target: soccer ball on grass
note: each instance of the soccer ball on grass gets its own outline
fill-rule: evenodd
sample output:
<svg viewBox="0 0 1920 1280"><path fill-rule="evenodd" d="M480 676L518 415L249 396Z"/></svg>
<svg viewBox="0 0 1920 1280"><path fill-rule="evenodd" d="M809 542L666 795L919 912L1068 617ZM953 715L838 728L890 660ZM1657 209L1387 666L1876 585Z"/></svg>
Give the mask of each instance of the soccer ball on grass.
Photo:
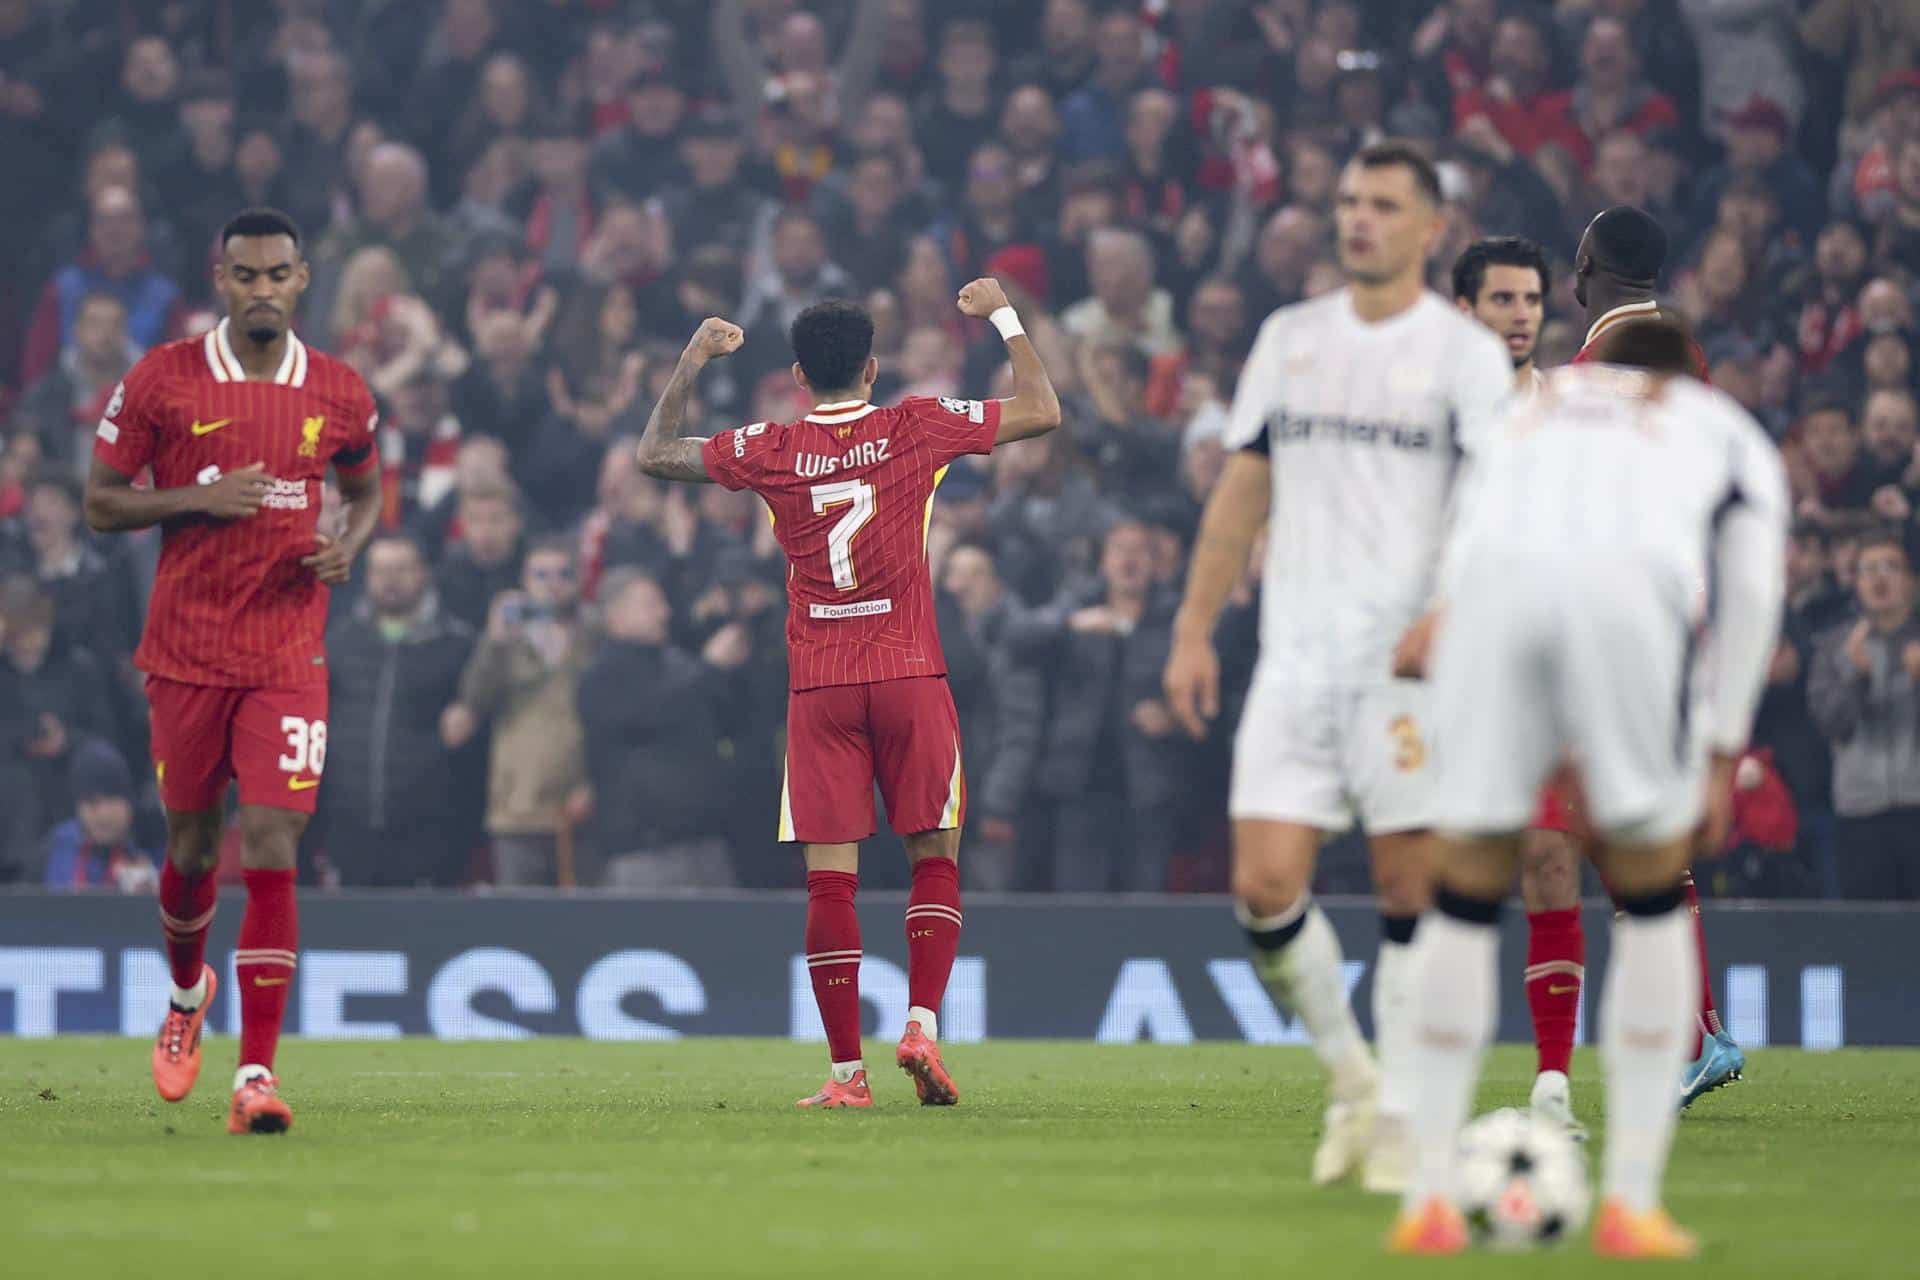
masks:
<svg viewBox="0 0 1920 1280"><path fill-rule="evenodd" d="M1462 1132L1459 1149L1459 1207L1479 1245L1506 1252L1552 1245L1576 1233L1587 1220L1591 1195L1583 1151L1561 1126L1510 1107L1477 1118Z"/></svg>

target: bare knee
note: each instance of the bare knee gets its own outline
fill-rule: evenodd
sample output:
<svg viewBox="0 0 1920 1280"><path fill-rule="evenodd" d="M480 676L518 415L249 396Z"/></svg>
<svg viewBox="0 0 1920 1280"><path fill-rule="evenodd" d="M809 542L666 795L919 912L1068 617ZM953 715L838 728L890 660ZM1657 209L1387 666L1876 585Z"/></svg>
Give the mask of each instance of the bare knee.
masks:
<svg viewBox="0 0 1920 1280"><path fill-rule="evenodd" d="M943 858L958 863L961 832L957 829L922 832L905 837L904 842L910 863L916 864L928 858Z"/></svg>
<svg viewBox="0 0 1920 1280"><path fill-rule="evenodd" d="M306 814L260 806L245 806L241 811L243 843L242 865L249 870L292 870L296 868L298 844L308 820Z"/></svg>
<svg viewBox="0 0 1920 1280"><path fill-rule="evenodd" d="M1232 893L1255 916L1279 915L1298 902L1309 890L1317 852L1317 833L1288 825L1243 822L1235 826Z"/></svg>
<svg viewBox="0 0 1920 1280"><path fill-rule="evenodd" d="M1520 883L1523 901L1529 912L1564 910L1579 906L1579 851L1571 837L1558 832L1534 831L1528 833L1522 846Z"/></svg>
<svg viewBox="0 0 1920 1280"><path fill-rule="evenodd" d="M1388 916L1418 915L1430 906L1432 893L1432 837L1422 833L1376 838L1371 845L1371 871L1379 911Z"/></svg>
<svg viewBox="0 0 1920 1280"><path fill-rule="evenodd" d="M191 879L197 879L213 872L217 868L224 815L219 809L205 812L167 812L167 858L178 872Z"/></svg>

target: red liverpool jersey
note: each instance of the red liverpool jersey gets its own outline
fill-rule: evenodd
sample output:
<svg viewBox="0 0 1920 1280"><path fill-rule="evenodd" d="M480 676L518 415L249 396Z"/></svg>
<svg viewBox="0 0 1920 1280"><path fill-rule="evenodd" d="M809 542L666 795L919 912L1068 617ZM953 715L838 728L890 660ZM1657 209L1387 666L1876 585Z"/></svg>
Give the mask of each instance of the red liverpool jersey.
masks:
<svg viewBox="0 0 1920 1280"><path fill-rule="evenodd" d="M803 420L789 424L757 423L713 436L703 449L707 473L728 489L751 488L769 503L779 541L788 558L790 686L793 690L945 674L925 545L934 493L949 464L959 455L990 453L1000 422L999 402L914 397L888 409L857 401L820 406Z"/></svg>
<svg viewBox="0 0 1920 1280"><path fill-rule="evenodd" d="M144 356L115 391L96 433L95 458L130 478L150 466L157 489L212 483L224 473L262 462L273 486L254 516L232 521L195 517L167 522L137 665L150 674L187 683L227 687L296 687L326 681L323 641L329 591L300 560L314 553L327 466L355 475L375 465L375 406L365 382L350 367L289 335L285 360L271 381L247 381L222 323L203 337L165 344Z"/></svg>
<svg viewBox="0 0 1920 1280"><path fill-rule="evenodd" d="M1649 301L1619 307L1606 313L1591 327L1585 344L1570 362L1576 364L1592 362L1601 337L1616 326L1640 320L1667 318L1655 302ZM1699 380L1710 385L1708 366L1704 352L1696 342L1689 338L1689 347L1693 360L1693 374Z"/></svg>

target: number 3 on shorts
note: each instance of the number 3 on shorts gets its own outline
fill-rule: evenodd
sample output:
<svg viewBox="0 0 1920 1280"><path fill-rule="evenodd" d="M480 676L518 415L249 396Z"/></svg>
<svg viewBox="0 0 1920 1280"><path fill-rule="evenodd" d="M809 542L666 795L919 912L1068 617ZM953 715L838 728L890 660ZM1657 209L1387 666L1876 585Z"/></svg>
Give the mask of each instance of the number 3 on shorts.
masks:
<svg viewBox="0 0 1920 1280"><path fill-rule="evenodd" d="M282 771L295 775L307 773L317 777L323 773L327 742L327 723L322 720L309 720L294 716L283 716L280 725L290 751L278 759L277 764Z"/></svg>

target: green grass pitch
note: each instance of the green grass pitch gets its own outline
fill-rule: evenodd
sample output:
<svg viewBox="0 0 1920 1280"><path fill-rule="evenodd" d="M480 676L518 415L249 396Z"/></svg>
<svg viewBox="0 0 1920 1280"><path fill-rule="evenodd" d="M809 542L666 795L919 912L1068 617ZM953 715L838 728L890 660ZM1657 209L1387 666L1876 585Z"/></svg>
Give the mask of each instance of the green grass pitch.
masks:
<svg viewBox="0 0 1920 1280"><path fill-rule="evenodd" d="M1004 1042L949 1050L965 1102L956 1110L919 1109L904 1075L876 1070L876 1107L868 1113L796 1114L791 1101L819 1083L822 1049L780 1041L287 1044L279 1063L297 1124L284 1138L230 1138L223 1129L232 1040L211 1039L201 1089L184 1105L161 1104L150 1089L145 1042L75 1037L54 1041L0 1040L0 1275L27 1277L223 1276L809 1277L1293 1277L1617 1274L1575 1246L1543 1259L1480 1256L1429 1264L1380 1256L1391 1205L1353 1190L1314 1191L1304 1178L1321 1101L1313 1062L1305 1050ZM1671 1208L1707 1242L1702 1273L1750 1278L1920 1275L1920 1055L1893 1051L1754 1053L1747 1082L1707 1097L1682 1121L1668 1189ZM1531 1050L1502 1048L1492 1061L1481 1108L1522 1102ZM1596 1062L1585 1050L1576 1067L1576 1105L1597 1118Z"/></svg>

